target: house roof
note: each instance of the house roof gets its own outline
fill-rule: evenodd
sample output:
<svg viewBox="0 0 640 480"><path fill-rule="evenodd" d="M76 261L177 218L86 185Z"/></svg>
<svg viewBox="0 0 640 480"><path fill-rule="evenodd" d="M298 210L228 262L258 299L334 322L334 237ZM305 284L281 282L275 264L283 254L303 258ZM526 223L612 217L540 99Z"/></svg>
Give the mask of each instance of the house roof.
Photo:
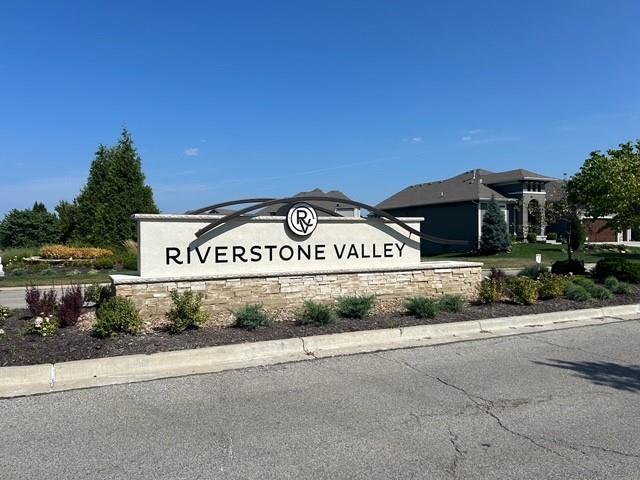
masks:
<svg viewBox="0 0 640 480"><path fill-rule="evenodd" d="M548 182L554 181L557 179L523 169L516 169L508 171L495 173L484 171L482 172L488 172L485 174L481 174L483 179L484 183L489 185L496 184L516 182L528 180L532 180Z"/></svg>
<svg viewBox="0 0 640 480"><path fill-rule="evenodd" d="M383 210L393 208L434 204L454 203L468 201L478 201L483 199L510 200L489 187L481 179L481 174L487 171L476 171L475 178L472 170L446 180L420 184L410 186L381 202L377 207Z"/></svg>
<svg viewBox="0 0 640 480"><path fill-rule="evenodd" d="M333 197L346 200L350 200L349 197L340 191L334 190L326 192L318 188L307 192L300 192L292 196L295 197L313 196L328 197ZM279 204L270 205L256 212L255 215L259 216L280 215L286 215L288 208L290 204L279 203ZM356 208L347 204L337 203L334 201L308 201L309 204L315 207L319 207L334 212L337 207L343 206L349 208ZM318 216L328 216L328 214L318 210Z"/></svg>
<svg viewBox="0 0 640 480"><path fill-rule="evenodd" d="M515 200L504 196L490 187L493 185L530 180L549 182L555 179L526 170L520 169L496 173L482 169L474 169L445 180L410 186L390 197L376 206L382 210L387 209L436 204L452 203L470 201L488 200L492 198L502 201L513 201Z"/></svg>

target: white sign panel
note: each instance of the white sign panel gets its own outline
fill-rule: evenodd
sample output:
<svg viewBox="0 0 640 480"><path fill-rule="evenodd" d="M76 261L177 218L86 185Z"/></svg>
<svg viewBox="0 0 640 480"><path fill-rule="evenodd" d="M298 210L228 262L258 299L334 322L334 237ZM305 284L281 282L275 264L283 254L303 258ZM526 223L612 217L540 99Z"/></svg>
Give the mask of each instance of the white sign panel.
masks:
<svg viewBox="0 0 640 480"><path fill-rule="evenodd" d="M245 217L232 219L198 238L194 233L223 217L219 215L135 215L138 222L140 276L148 278L167 278L299 273L333 271L345 271L418 266L420 262L420 239L395 223L379 219L336 217L320 217L314 209L302 202L291 208L287 217ZM401 219L414 229L419 230L422 218Z"/></svg>

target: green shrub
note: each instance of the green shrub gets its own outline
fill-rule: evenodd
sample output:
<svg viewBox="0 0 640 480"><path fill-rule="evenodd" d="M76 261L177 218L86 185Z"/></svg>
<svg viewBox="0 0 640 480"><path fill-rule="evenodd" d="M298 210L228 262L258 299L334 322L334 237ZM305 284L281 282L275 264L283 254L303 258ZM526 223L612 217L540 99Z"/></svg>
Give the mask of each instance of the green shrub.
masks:
<svg viewBox="0 0 640 480"><path fill-rule="evenodd" d="M640 283L640 264L633 263L623 258L610 258L606 259L602 259L598 261L592 275L596 278L603 279L612 276L616 277L618 280L633 283Z"/></svg>
<svg viewBox="0 0 640 480"><path fill-rule="evenodd" d="M509 292L512 300L516 303L526 305L531 305L536 303L538 299L538 293L540 284L536 281L527 277L518 276L509 280Z"/></svg>
<svg viewBox="0 0 640 480"><path fill-rule="evenodd" d="M0 305L0 329L4 327L5 320L9 317L12 313L11 309L3 305Z"/></svg>
<svg viewBox="0 0 640 480"><path fill-rule="evenodd" d="M138 312L134 304L128 299L121 297L112 297L105 301L97 310L96 314L97 320L94 329L95 334L100 337L112 336L118 333L124 333L135 334L140 332L142 328L142 322Z"/></svg>
<svg viewBox="0 0 640 480"><path fill-rule="evenodd" d="M509 234L508 227L503 214L494 198L493 199L487 204L487 208L483 216L480 241L480 251L486 254L494 254L500 252L508 252L511 248L511 238Z"/></svg>
<svg viewBox="0 0 640 480"><path fill-rule="evenodd" d="M528 233L526 237L528 243L536 243L537 241L537 235L534 233Z"/></svg>
<svg viewBox="0 0 640 480"><path fill-rule="evenodd" d="M115 263L115 259L112 257L100 257L102 258L98 258L93 262L93 266L95 269L102 270L110 270L114 268Z"/></svg>
<svg viewBox="0 0 640 480"><path fill-rule="evenodd" d="M556 241L558 237L557 233L555 232L551 232L546 235L546 236L548 240L551 240Z"/></svg>
<svg viewBox="0 0 640 480"><path fill-rule="evenodd" d="M540 286L539 291L539 298L544 299L553 299L563 296L567 286L567 280L563 277L558 275L547 273L543 273L539 279Z"/></svg>
<svg viewBox="0 0 640 480"><path fill-rule="evenodd" d="M569 283L565 291L565 297L573 301L581 302L585 302L591 300L592 298L589 292L583 287L579 285L574 283Z"/></svg>
<svg viewBox="0 0 640 480"><path fill-rule="evenodd" d="M235 317L234 327L250 329L250 331L259 327L268 326L271 322L269 315L264 310L263 306L260 304L248 304L233 312L236 318Z"/></svg>
<svg viewBox="0 0 640 480"><path fill-rule="evenodd" d="M574 283L581 286L589 291L594 287L595 287L595 282L588 278L579 276L573 278L572 281Z"/></svg>
<svg viewBox="0 0 640 480"><path fill-rule="evenodd" d="M613 290L613 293L618 294L630 294L631 290L630 285L624 282L620 282L615 290Z"/></svg>
<svg viewBox="0 0 640 480"><path fill-rule="evenodd" d="M405 302L405 307L408 314L421 318L434 318L439 310L439 304L435 299L419 296L408 298Z"/></svg>
<svg viewBox="0 0 640 480"><path fill-rule="evenodd" d="M367 296L348 296L337 299L336 313L342 317L349 318L363 318L367 316L373 307L376 301L375 296L371 295Z"/></svg>
<svg viewBox="0 0 640 480"><path fill-rule="evenodd" d="M24 335L35 335L43 337L52 336L58 332L59 328L59 324L56 318L52 316L35 316L27 325L24 330Z"/></svg>
<svg viewBox="0 0 640 480"><path fill-rule="evenodd" d="M126 252L120 256L117 263L121 264L123 269L133 271L138 271L138 259L136 253Z"/></svg>
<svg viewBox="0 0 640 480"><path fill-rule="evenodd" d="M174 289L170 293L173 305L169 312L167 312L166 316L170 323L169 330L174 333L179 333L191 328L197 328L208 320L208 314L202 310L202 294L197 294L190 290L187 290L181 293Z"/></svg>
<svg viewBox="0 0 640 480"><path fill-rule="evenodd" d="M465 305L465 301L463 297L459 295L452 295L448 294L442 296L438 301L438 309L444 312L457 313L463 311Z"/></svg>
<svg viewBox="0 0 640 480"><path fill-rule="evenodd" d="M484 278L478 286L478 298L481 303L488 304L499 302L504 296L505 290L505 286L504 282L491 278Z"/></svg>
<svg viewBox="0 0 640 480"><path fill-rule="evenodd" d="M537 279L541 273L546 271L546 269L543 265L539 264L533 264L521 270L517 275L527 277L533 279Z"/></svg>
<svg viewBox="0 0 640 480"><path fill-rule="evenodd" d="M596 299L605 300L611 299L613 296L612 292L603 286L595 284L592 288L588 290L592 297Z"/></svg>
<svg viewBox="0 0 640 480"><path fill-rule="evenodd" d="M613 276L610 276L605 279L603 283L606 288L615 293L618 290L620 283L617 278Z"/></svg>
<svg viewBox="0 0 640 480"><path fill-rule="evenodd" d="M298 323L302 325L313 324L321 326L331 323L335 320L336 316L335 312L332 307L325 304L308 300L304 302L302 309L298 312L297 319Z"/></svg>
<svg viewBox="0 0 640 480"><path fill-rule="evenodd" d="M108 285L93 284L86 287L84 295L85 297L85 301L93 303L98 307L111 296L111 289Z"/></svg>
<svg viewBox="0 0 640 480"><path fill-rule="evenodd" d="M557 261L552 264L551 272L555 274L564 275L572 274L575 275L581 275L585 274L584 261L575 260L561 260Z"/></svg>

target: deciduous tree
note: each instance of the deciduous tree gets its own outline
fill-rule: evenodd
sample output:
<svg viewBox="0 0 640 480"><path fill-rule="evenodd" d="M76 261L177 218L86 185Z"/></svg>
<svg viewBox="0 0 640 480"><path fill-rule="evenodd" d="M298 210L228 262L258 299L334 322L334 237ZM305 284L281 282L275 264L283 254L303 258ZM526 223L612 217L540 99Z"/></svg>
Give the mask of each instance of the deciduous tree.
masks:
<svg viewBox="0 0 640 480"><path fill-rule="evenodd" d="M621 144L619 149L610 149L605 154L598 151L592 152L577 174L569 180L568 187L569 199L571 203L577 204L586 211L586 215L596 218L601 218L612 214L613 218L606 220L609 226L619 231L632 227L640 227L640 141Z"/></svg>

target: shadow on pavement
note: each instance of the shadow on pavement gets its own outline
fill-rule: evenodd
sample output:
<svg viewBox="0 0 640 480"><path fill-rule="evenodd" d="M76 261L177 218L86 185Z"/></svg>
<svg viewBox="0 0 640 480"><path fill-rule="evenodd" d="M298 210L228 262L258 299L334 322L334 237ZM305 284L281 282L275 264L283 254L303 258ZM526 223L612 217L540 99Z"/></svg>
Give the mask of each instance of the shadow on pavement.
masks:
<svg viewBox="0 0 640 480"><path fill-rule="evenodd" d="M607 362L587 362L589 361L578 362L559 360L550 360L547 362L533 362L540 365L548 366L570 370L576 373L580 377L589 380L595 384L606 386L621 390L632 392L640 392L640 366L627 366L615 363Z"/></svg>

